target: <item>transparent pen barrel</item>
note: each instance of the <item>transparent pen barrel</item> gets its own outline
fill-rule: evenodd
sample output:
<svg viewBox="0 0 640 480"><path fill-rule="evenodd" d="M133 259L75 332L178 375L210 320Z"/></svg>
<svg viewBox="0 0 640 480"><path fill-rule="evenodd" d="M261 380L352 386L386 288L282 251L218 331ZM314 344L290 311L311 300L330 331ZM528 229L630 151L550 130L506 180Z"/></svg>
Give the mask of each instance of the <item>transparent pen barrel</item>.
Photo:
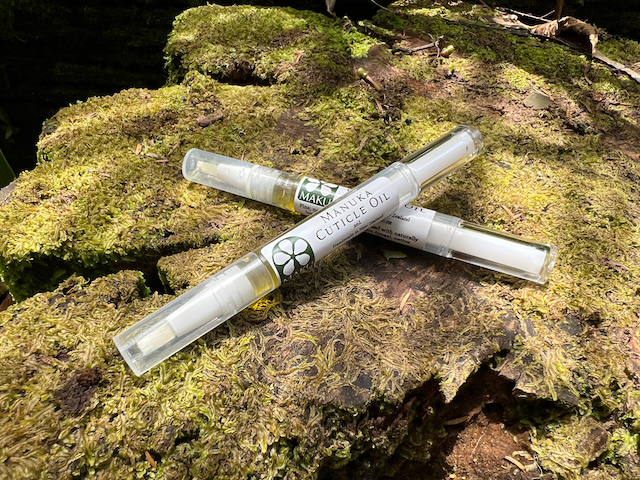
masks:
<svg viewBox="0 0 640 480"><path fill-rule="evenodd" d="M139 375L180 350L225 321L277 287L279 283L261 257L255 253L251 252L186 292L116 336L114 340L121 353L134 372Z"/></svg>
<svg viewBox="0 0 640 480"><path fill-rule="evenodd" d="M531 241L508 233L477 225L440 213L436 213L429 231L425 250L448 258L452 258L542 284L546 282L557 258L557 247L553 245Z"/></svg>
<svg viewBox="0 0 640 480"><path fill-rule="evenodd" d="M296 184L300 176L253 164L218 154L197 149L190 149L184 157L182 167L183 175L187 180L258 201L272 205L287 208L292 208Z"/></svg>

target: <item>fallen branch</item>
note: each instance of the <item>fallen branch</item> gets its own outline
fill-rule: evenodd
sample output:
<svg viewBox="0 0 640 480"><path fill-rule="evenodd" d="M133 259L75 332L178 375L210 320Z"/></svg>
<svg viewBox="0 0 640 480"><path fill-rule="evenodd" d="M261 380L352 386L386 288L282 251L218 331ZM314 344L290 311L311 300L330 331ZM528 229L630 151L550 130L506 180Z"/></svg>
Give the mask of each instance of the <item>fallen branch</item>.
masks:
<svg viewBox="0 0 640 480"><path fill-rule="evenodd" d="M458 20L442 19L448 23L476 28L483 28L493 30L498 30L520 36L530 36L541 39L551 40L569 47L575 50L581 51L577 46L560 38L542 35L520 27L515 27L491 25ZM607 56L596 50L592 57L593 59L597 60L606 65L611 69L615 71L619 71L627 75L636 82L640 84L640 73L620 63L610 59Z"/></svg>
<svg viewBox="0 0 640 480"><path fill-rule="evenodd" d="M431 48L439 48L439 44L443 37L444 36L439 36L436 40L428 44L427 44L412 48L397 47L392 49L391 52L392 54L401 52L403 53L412 54L419 51L425 50Z"/></svg>
<svg viewBox="0 0 640 480"><path fill-rule="evenodd" d="M610 59L606 56L600 52L596 51L593 58L605 64L611 68L611 69L621 71L640 84L640 74L634 70L627 67L625 65Z"/></svg>
<svg viewBox="0 0 640 480"><path fill-rule="evenodd" d="M516 15L519 17L523 17L542 22L548 22L548 16L555 12L552 11L542 16L543 17L533 15L528 13L518 11L510 8L504 7L498 7L496 10Z"/></svg>

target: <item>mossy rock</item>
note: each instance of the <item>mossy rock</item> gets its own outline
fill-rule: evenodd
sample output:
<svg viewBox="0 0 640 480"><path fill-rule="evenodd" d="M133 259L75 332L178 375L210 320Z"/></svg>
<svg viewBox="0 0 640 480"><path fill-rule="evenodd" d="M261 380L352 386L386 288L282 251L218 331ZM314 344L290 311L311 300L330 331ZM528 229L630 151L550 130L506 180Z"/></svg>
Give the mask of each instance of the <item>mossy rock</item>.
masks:
<svg viewBox="0 0 640 480"><path fill-rule="evenodd" d="M499 410L502 435L518 438L533 460L521 478L533 478L543 472L551 478L633 478L638 476L640 337L638 329L640 266L637 256L640 188L638 85L562 46L459 22L483 24L493 11L465 4L449 8L427 2L397 2L366 25L290 9L206 5L180 14L166 48L170 82L159 90L129 90L66 107L46 123L39 145L40 165L21 175L0 207L0 276L20 302L0 314L0 356L5 364L0 400L0 473L6 477L195 478L408 478L440 478L449 473L486 479L445 452L455 450L457 435L482 427L481 418ZM175 297L149 293L138 270L144 270L148 285L159 286L156 276L178 294L297 222L295 215L185 181L179 171L183 154L195 147L352 186L459 123L474 123L485 135L485 154L416 200L419 205L559 246L559 261L547 285L541 286L459 262L409 250L366 235L342 247L320 263L138 379L128 370L112 342L113 335ZM426 44L440 34L457 49L451 57L393 54L389 46ZM523 101L535 90L553 100L547 109L530 109ZM633 55L604 38L607 55L629 62ZM384 250L403 250L407 257L385 259ZM356 75L358 69L365 69L380 89ZM480 436L473 452L492 443Z"/></svg>

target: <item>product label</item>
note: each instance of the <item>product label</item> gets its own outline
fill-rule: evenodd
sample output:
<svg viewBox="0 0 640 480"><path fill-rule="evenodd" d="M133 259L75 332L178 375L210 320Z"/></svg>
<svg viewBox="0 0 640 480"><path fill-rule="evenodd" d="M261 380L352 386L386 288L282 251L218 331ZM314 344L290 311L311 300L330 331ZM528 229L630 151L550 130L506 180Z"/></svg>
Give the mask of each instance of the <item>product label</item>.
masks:
<svg viewBox="0 0 640 480"><path fill-rule="evenodd" d="M264 246L261 252L283 281L311 266L340 245L367 229L397 209L399 195L396 187L387 177L381 177L369 183L363 188L347 193L334 202L330 206L305 220L279 238Z"/></svg>
<svg viewBox="0 0 640 480"><path fill-rule="evenodd" d="M395 242L413 247L421 250L425 249L427 237L436 212L412 205L404 205L397 210L390 216L382 220L370 228L368 232Z"/></svg>
<svg viewBox="0 0 640 480"><path fill-rule="evenodd" d="M392 241L419 249L424 250L428 233L435 215L434 211L411 205L404 205L391 215L369 229L369 233L388 239ZM323 208L334 200L346 194L350 189L307 177L303 177L296 192L294 207L296 212L306 215L310 215Z"/></svg>
<svg viewBox="0 0 640 480"><path fill-rule="evenodd" d="M337 198L342 196L347 193L349 189L330 183L307 177L303 177L295 194L294 205L294 211L308 216L329 204Z"/></svg>

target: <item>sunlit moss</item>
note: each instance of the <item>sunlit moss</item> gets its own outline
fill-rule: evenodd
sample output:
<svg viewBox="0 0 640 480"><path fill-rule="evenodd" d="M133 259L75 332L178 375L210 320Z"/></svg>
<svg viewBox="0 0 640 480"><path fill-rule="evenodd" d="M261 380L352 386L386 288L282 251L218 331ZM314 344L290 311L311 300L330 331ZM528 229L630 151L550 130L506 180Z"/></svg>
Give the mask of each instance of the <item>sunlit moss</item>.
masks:
<svg viewBox="0 0 640 480"><path fill-rule="evenodd" d="M210 89L206 96L215 95L226 113L219 126L219 138L227 138L226 145L218 144L215 150L238 157L244 153L238 144L250 138L259 138L258 132L274 125L282 110L277 108L275 91L233 86L218 87L215 82L192 76L185 84L151 92L143 90L126 91L108 98L94 99L60 111L50 123L56 129L40 140L41 165L35 171L23 174L13 195L13 201L0 211L5 233L0 241L3 259L0 263L0 273L16 298L21 299L39 290L52 288L69 273L114 268L107 265L139 262L140 267L154 263L160 255L216 241L224 229L223 217L232 222L230 209L210 201L216 193L195 189L182 178L179 166L189 135L196 142L201 129L195 118L212 110L212 104L206 101L199 102L197 107L190 106L193 98L205 89ZM269 114L252 114L250 110L269 103ZM264 136L257 142L249 141L256 149L270 140ZM236 111L249 111L247 115L237 115Z"/></svg>
<svg viewBox="0 0 640 480"><path fill-rule="evenodd" d="M618 61L637 71L640 67L640 43L634 40L615 37L605 34L600 36L597 48L598 50L613 60Z"/></svg>
<svg viewBox="0 0 640 480"><path fill-rule="evenodd" d="M344 29L338 21L309 12L285 8L256 8L249 6L229 6L206 5L186 12L178 17L166 49L171 79L178 82L187 71L196 71L242 83L256 78L268 83L287 80L299 81L300 71L308 67L315 69L320 67L340 73L340 62L335 62L338 57L355 58L364 56L372 45L379 43L352 28Z"/></svg>
<svg viewBox="0 0 640 480"><path fill-rule="evenodd" d="M539 439L534 439L533 447L543 468L569 479L580 479L581 471L585 468L608 448L609 442L609 435L595 419L588 417L571 417L564 419L556 425L549 427Z"/></svg>
<svg viewBox="0 0 640 480"><path fill-rule="evenodd" d="M10 202L0 207L0 273L21 303L0 314L0 356L5 366L0 395L0 473L6 476L86 476L192 478L316 478L320 469L337 468L368 458L378 474L397 457L430 460L442 444L442 412L479 368L488 363L513 382L522 424L531 426L532 444L543 470L568 479L588 470L602 476L613 471L632 477L640 415L634 359L638 349L638 178L633 139L622 143L616 132L636 126L640 89L564 47L446 22L460 18L480 23L491 12L466 5L451 8L426 2L401 2L375 18L385 34L442 36L457 49L450 58L392 54L387 47L344 22L290 9L205 6L180 15L166 49L172 85L153 91L134 89L72 105L48 120L39 145L40 165L32 172L22 174ZM418 252L407 252L406 260L384 259L373 242L347 244L260 304L241 313L139 379L131 375L111 341L114 334L175 297L149 293L139 273L126 271L91 281L73 277L51 293L31 294L55 287L74 271L93 278L131 266L158 272L169 291L182 292L294 224L300 217L183 180L179 168L183 153L195 147L352 186L460 123L472 123L483 132L486 153L415 200L420 205L560 247L560 254L549 284L544 286ZM95 368L102 373L83 404L65 404L60 393L78 370ZM547 92L554 104L538 111L524 106L526 95L535 90ZM355 74L363 67L381 84L380 92ZM426 385L435 399L419 396Z"/></svg>
<svg viewBox="0 0 640 480"><path fill-rule="evenodd" d="M505 79L509 82L509 84L520 91L525 91L530 88L531 84L531 75L522 68L514 65L510 63L506 63L501 65L502 69L502 74Z"/></svg>

